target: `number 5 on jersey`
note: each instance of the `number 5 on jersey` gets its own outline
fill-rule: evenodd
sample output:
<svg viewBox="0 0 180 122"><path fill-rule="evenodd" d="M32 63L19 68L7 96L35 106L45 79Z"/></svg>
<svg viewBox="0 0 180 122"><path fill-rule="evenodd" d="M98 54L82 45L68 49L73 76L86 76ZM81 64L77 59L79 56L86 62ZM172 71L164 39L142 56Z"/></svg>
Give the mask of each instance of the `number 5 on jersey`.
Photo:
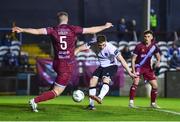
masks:
<svg viewBox="0 0 180 122"><path fill-rule="evenodd" d="M65 41L66 37L67 36L60 36L60 46L62 50L66 50L67 48L67 42Z"/></svg>

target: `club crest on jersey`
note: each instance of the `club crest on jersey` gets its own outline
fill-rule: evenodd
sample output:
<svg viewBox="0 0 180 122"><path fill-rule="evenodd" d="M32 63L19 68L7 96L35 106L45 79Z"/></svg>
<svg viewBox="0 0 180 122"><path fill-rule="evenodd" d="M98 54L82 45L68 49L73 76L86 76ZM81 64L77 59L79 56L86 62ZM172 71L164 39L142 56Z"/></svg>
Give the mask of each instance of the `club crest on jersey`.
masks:
<svg viewBox="0 0 180 122"><path fill-rule="evenodd" d="M145 57L147 55L145 54L141 54L141 58Z"/></svg>
<svg viewBox="0 0 180 122"><path fill-rule="evenodd" d="M145 50L143 49L140 50L143 52L145 52Z"/></svg>
<svg viewBox="0 0 180 122"><path fill-rule="evenodd" d="M105 53L105 56L108 56L108 53Z"/></svg>

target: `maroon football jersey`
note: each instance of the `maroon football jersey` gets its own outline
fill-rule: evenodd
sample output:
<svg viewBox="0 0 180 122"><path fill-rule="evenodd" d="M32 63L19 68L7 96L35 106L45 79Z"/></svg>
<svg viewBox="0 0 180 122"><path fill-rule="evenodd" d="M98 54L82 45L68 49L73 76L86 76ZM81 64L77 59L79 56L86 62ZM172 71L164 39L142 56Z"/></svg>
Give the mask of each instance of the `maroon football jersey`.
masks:
<svg viewBox="0 0 180 122"><path fill-rule="evenodd" d="M82 34L83 30L84 29L78 26L76 26L65 24L60 24L62 25L58 25L54 27L50 27L46 28L48 36L49 35L51 35L52 39L52 43L54 48L54 59L57 60L57 59L64 60L64 59L67 60L73 60L75 58L74 54L76 39L77 41L77 36L78 34Z"/></svg>
<svg viewBox="0 0 180 122"><path fill-rule="evenodd" d="M153 45L155 45L156 47L156 48L152 55L150 55L142 66L142 67L147 68L151 68L151 59L154 54L160 51L159 49L155 44L156 43L151 43L151 45L147 47L144 43L139 43L141 44L136 45L135 50L132 52L137 55L137 58L135 64L139 64L144 58L147 54L149 50L150 50Z"/></svg>

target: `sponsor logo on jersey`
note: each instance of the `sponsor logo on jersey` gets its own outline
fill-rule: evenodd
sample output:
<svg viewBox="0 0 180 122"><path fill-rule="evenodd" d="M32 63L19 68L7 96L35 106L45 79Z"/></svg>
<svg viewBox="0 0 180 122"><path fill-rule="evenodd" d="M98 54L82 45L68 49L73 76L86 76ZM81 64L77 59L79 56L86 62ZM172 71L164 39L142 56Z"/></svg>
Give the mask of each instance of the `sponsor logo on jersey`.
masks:
<svg viewBox="0 0 180 122"><path fill-rule="evenodd" d="M70 58L70 51L59 51L58 58L61 59L65 59Z"/></svg>

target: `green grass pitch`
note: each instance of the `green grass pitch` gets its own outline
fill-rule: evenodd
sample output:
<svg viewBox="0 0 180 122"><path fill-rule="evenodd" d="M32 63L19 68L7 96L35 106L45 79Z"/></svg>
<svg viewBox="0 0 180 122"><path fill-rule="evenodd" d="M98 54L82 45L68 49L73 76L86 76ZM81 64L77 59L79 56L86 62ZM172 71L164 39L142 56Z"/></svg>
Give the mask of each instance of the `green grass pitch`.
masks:
<svg viewBox="0 0 180 122"><path fill-rule="evenodd" d="M71 96L60 96L56 99L41 103L38 106L39 112L35 113L31 111L27 103L29 99L34 96L0 96L0 121L180 121L180 99L166 98L158 98L158 103L161 107L160 111L155 109L149 108L149 98L144 98L136 97L135 104L140 107L136 109L131 109L127 107L128 105L128 97L110 97L106 96L102 104L100 105L96 104L97 110L93 111L87 110L85 109L88 104L88 99L86 96L85 100L80 103L76 103L72 100Z"/></svg>

